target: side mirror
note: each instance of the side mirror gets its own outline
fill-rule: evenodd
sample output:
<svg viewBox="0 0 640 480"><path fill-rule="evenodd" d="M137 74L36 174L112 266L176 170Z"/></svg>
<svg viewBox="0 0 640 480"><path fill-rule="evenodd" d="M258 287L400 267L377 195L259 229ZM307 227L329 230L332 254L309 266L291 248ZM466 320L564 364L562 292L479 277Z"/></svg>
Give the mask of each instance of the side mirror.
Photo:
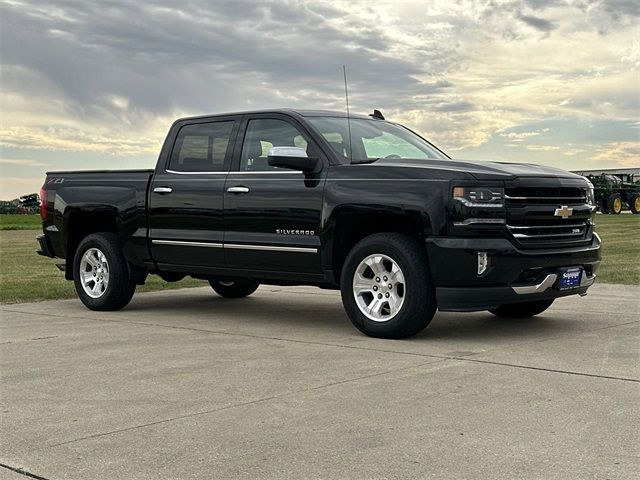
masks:
<svg viewBox="0 0 640 480"><path fill-rule="evenodd" d="M269 148L268 159L268 165L275 167L286 168L296 170L300 170L304 172L312 172L316 170L319 162L318 158L312 158L308 157L304 149L296 147L280 146Z"/></svg>

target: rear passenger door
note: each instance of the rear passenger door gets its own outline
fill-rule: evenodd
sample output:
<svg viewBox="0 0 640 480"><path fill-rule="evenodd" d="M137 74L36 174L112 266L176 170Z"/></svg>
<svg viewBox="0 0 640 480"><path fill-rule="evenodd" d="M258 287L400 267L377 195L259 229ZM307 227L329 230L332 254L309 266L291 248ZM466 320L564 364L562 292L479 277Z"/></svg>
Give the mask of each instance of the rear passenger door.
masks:
<svg viewBox="0 0 640 480"><path fill-rule="evenodd" d="M211 119L188 121L178 127L171 150L163 165L158 165L150 188L149 209L149 232L152 257L160 266L207 267L219 267L224 265L223 237L224 233L223 200L225 179L230 166L234 142L240 122L237 116ZM187 271L197 272L198 268L187 268Z"/></svg>
<svg viewBox="0 0 640 480"><path fill-rule="evenodd" d="M234 165L227 178L224 195L225 215L225 254L228 267L257 271L273 271L309 274L321 274L320 247L320 227L324 184L328 162L303 126L286 115L264 114L245 117L235 150ZM305 149L309 157L318 157L323 166L320 172L312 174L269 166L267 158L269 149L276 146L294 146Z"/></svg>

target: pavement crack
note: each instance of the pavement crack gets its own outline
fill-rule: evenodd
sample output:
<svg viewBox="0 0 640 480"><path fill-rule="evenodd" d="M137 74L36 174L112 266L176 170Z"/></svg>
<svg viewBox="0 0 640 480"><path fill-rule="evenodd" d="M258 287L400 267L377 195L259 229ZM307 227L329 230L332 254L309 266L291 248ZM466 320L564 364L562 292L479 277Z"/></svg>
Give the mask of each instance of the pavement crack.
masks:
<svg viewBox="0 0 640 480"><path fill-rule="evenodd" d="M49 445L51 448L70 444L82 441L153 426L168 423L179 420L196 417L219 412L236 408L248 406L299 394L318 390L344 384L395 373L415 368L418 368L438 362L428 362L401 367L394 369L359 376L343 380L292 391L248 401L198 412L194 412L156 421L89 435L66 441Z"/></svg>
<svg viewBox="0 0 640 480"><path fill-rule="evenodd" d="M25 476L31 478L38 480L50 480L46 477L40 476L27 471L19 467L15 467L8 465L4 463L0 463L0 467L10 470L14 472Z"/></svg>
<svg viewBox="0 0 640 480"><path fill-rule="evenodd" d="M570 375L595 378L616 380L621 381L637 383L640 383L639 379L596 374L592 374L567 370L538 367L523 365L498 362L486 360L474 359L466 357L464 358L460 357L452 357L450 358L462 361L495 365L501 366L547 372L566 374Z"/></svg>

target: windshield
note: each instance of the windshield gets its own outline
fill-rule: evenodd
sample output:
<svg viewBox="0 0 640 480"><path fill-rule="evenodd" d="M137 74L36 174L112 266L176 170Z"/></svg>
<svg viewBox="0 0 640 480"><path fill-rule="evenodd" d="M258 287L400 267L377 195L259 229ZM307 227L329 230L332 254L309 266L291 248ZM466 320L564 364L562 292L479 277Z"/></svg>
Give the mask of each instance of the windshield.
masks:
<svg viewBox="0 0 640 480"><path fill-rule="evenodd" d="M328 142L343 163L351 162L350 145L353 150L353 162L371 161L382 158L433 159L446 159L447 157L426 141L402 126L380 120L355 118L350 120L351 142L349 142L349 126L346 118L336 117L306 117L312 125Z"/></svg>

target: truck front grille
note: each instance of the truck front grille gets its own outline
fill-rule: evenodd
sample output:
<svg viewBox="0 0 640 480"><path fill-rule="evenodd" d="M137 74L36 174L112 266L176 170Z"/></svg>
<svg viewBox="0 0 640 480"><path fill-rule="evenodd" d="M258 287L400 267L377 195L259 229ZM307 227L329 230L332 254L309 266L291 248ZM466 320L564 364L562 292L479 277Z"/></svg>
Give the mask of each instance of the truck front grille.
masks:
<svg viewBox="0 0 640 480"><path fill-rule="evenodd" d="M505 199L507 211L507 228L510 235L520 244L535 247L543 247L551 245L583 243L590 241L592 233L591 219L592 209L587 203L587 189L572 188L514 187L505 189ZM566 218L555 214L557 209L562 209L565 213ZM571 216L566 215L567 210L571 210Z"/></svg>

